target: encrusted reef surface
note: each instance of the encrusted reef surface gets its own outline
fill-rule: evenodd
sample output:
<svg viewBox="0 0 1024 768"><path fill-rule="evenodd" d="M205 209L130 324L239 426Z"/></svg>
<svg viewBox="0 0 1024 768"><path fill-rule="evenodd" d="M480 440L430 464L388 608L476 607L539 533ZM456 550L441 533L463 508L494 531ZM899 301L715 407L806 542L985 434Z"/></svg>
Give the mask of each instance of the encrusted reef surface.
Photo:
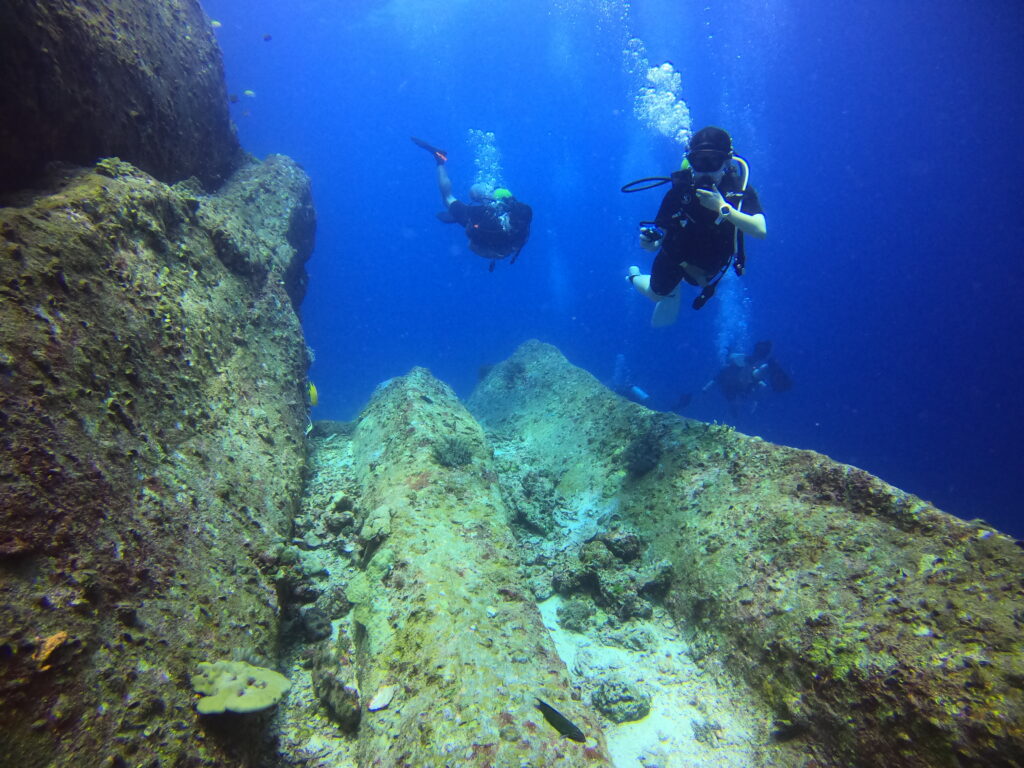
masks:
<svg viewBox="0 0 1024 768"><path fill-rule="evenodd" d="M125 162L107 159L94 168L69 171L42 193L0 210L0 497L0 766L241 765L249 758L218 726L197 719L189 678L200 662L236 657L267 665L276 657L278 604L273 572L301 490L305 451L307 353L296 313L315 227L307 176L288 158L275 157L245 166L213 197L188 182L169 187Z"/></svg>
<svg viewBox="0 0 1024 768"><path fill-rule="evenodd" d="M667 610L688 645L687 654L707 670L740 678L773 715L771 741L797 751L763 759L798 766L1016 766L1024 764L1024 554L1014 541L979 521L964 522L855 468L839 464L819 454L772 445L721 426L702 424L652 412L618 398L548 345L529 341L483 380L467 404L493 443L505 498L535 592L542 598L554 590L571 599L559 619L580 631L597 618L613 629ZM702 741L715 734L717 723L694 723L694 737ZM726 765L710 752L701 764Z"/></svg>
<svg viewBox="0 0 1024 768"><path fill-rule="evenodd" d="M772 445L722 427L656 413L616 396L548 345L530 341L488 373L464 407L446 386L421 369L382 384L356 422L319 422L311 433L307 483L289 542L274 562L284 628L283 668L293 687L277 709L277 750L263 752L266 765L491 767L595 764L655 768L822 768L826 766L1016 766L1021 752L1021 552L1013 541L979 522L960 521L861 472L816 454Z"/></svg>
<svg viewBox="0 0 1024 768"><path fill-rule="evenodd" d="M0 174L0 193L14 191L34 182L46 163L57 160L86 166L105 156L119 156L169 184L194 175L210 188L218 187L240 162L238 143L229 119L220 51L198 0L104 0L95 3L78 0L5 0L0 6Z"/></svg>
<svg viewBox="0 0 1024 768"><path fill-rule="evenodd" d="M284 714L286 741L322 757L324 765L397 766L611 766L596 715L574 699L569 677L521 573L516 548L484 433L449 389L421 368L414 371L381 386L355 425L339 430L316 425L309 489L297 525L293 574L281 573L295 602L307 604L294 613L311 648L299 656L291 675L299 685ZM582 730L583 741L567 740L535 706L540 697ZM321 631L309 615L321 613L338 626L332 638L329 623ZM304 700L302 667L311 668L311 695Z"/></svg>

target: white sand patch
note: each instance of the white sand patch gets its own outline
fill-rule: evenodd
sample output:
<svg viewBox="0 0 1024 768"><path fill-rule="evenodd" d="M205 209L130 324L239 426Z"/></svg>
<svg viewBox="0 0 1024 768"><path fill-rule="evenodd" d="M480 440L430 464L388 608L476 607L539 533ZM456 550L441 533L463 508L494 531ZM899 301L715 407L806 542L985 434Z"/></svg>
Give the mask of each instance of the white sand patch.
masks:
<svg viewBox="0 0 1024 768"><path fill-rule="evenodd" d="M617 724L605 721L604 729L610 754L617 768L753 768L794 765L789 749L768 742L772 717L745 690L722 675L714 675L698 667L688 655L686 645L665 612L657 608L653 620L630 623L648 630L656 640L645 650L636 651L603 643L594 631L584 635L559 628L556 611L563 600L556 595L539 605L544 621L574 681L585 690L585 702L590 705L590 695L599 681L613 676L638 685L651 696L651 713L639 721Z"/></svg>

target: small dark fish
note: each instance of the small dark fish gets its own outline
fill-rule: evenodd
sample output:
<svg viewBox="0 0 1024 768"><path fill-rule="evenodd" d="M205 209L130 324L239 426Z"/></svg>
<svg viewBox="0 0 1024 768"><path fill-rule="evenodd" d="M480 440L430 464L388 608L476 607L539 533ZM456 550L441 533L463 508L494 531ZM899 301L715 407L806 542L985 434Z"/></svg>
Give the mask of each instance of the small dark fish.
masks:
<svg viewBox="0 0 1024 768"><path fill-rule="evenodd" d="M262 38L264 42L269 42L272 40L272 36L269 34L264 34Z"/></svg>
<svg viewBox="0 0 1024 768"><path fill-rule="evenodd" d="M240 99L238 95L236 94L231 94L229 97L229 101L232 103L238 103Z"/></svg>
<svg viewBox="0 0 1024 768"><path fill-rule="evenodd" d="M580 729L562 714L545 702L537 698L535 707L541 711L546 721L562 735L572 740L583 744L587 740Z"/></svg>
<svg viewBox="0 0 1024 768"><path fill-rule="evenodd" d="M680 395L676 403L674 410L678 411L682 411L690 405L692 401L692 393L685 393Z"/></svg>

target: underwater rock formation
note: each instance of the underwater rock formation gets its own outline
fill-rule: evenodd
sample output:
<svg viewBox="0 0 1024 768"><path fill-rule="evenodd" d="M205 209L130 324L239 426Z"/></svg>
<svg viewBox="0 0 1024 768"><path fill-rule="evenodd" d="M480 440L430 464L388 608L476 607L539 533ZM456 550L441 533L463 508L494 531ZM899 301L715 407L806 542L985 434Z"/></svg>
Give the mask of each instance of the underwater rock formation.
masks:
<svg viewBox="0 0 1024 768"><path fill-rule="evenodd" d="M357 569L346 591L351 602L359 686L368 702L358 731L359 765L472 766L523 765L610 765L595 716L574 702L567 674L519 571L516 550L483 433L451 391L423 369L384 385L361 416L351 436L352 471L359 485ZM584 731L586 745L567 741L535 709L537 696L550 703ZM441 441L457 437L468 456L465 461L449 462Z"/></svg>
<svg viewBox="0 0 1024 768"><path fill-rule="evenodd" d="M194 176L210 189L216 188L240 162L240 149L229 118L220 51L199 0L105 0L96 4L71 0L6 0L0 7L0 185L1 194L35 183L45 164L53 160L88 166L102 157L118 156L168 184Z"/></svg>
<svg viewBox="0 0 1024 768"><path fill-rule="evenodd" d="M554 493L570 507L586 510L558 533L560 548L575 537L582 544L617 526L627 526L648 543L642 560L671 563L671 579L664 581L664 602L679 628L690 636L691 654L744 678L776 714L775 740L796 742L805 753L798 765L913 766L1016 766L1024 752L1024 553L1012 540L981 522L960 520L855 468L836 463L816 453L772 445L729 429L656 413L614 395L548 345L528 341L505 363L493 367L467 405L502 452L518 459L503 466L511 471L524 464L555 475ZM640 441L655 461L638 474L631 448ZM543 540L534 547L534 563L550 563ZM623 566L619 558L605 558L617 572Z"/></svg>
<svg viewBox="0 0 1024 768"><path fill-rule="evenodd" d="M107 159L94 168L70 171L45 192L0 211L0 588L0 766L238 765L245 750L220 729L198 719L188 680L198 663L233 657L268 667L276 661L278 595L271 578L301 490L304 455L306 349L296 313L314 228L308 177L288 158L275 157L244 167L213 197L186 182L170 187L126 163Z"/></svg>

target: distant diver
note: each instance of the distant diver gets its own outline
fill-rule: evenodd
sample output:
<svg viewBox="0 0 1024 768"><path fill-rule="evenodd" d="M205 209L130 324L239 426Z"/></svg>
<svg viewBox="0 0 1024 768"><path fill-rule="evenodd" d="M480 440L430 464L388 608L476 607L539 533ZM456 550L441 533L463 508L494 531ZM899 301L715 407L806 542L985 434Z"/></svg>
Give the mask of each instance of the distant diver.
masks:
<svg viewBox="0 0 1024 768"><path fill-rule="evenodd" d="M752 409L756 406L758 399L767 392L784 392L790 390L793 385L791 378L772 356L772 341L758 341L751 355L739 353L730 354L726 365L703 387L704 392L716 386L734 409L737 403L745 401L750 403Z"/></svg>
<svg viewBox="0 0 1024 768"><path fill-rule="evenodd" d="M698 310L713 296L718 283L732 265L739 276L745 271L744 233L762 239L766 237L765 219L755 188L748 186L749 168L745 161L734 154L731 137L722 129L710 125L693 134L680 170L668 177L651 177L637 180L622 187L623 192L636 192L671 183L654 220L640 222L640 246L649 252L657 252L650 275L642 274L637 266L630 268L627 278L638 292L657 303L651 323L658 328L675 322L680 306L679 285L683 280L702 289L691 305Z"/></svg>
<svg viewBox="0 0 1024 768"><path fill-rule="evenodd" d="M413 143L430 153L437 163L438 185L445 210L437 215L438 219L446 223L456 223L463 226L472 252L490 260L489 271L493 271L496 261L511 256L510 262L514 264L529 237L532 218L532 208L517 200L507 188L493 188L483 183L474 184L469 191L474 204L464 203L452 195L452 185L446 169L448 153L414 137Z"/></svg>

